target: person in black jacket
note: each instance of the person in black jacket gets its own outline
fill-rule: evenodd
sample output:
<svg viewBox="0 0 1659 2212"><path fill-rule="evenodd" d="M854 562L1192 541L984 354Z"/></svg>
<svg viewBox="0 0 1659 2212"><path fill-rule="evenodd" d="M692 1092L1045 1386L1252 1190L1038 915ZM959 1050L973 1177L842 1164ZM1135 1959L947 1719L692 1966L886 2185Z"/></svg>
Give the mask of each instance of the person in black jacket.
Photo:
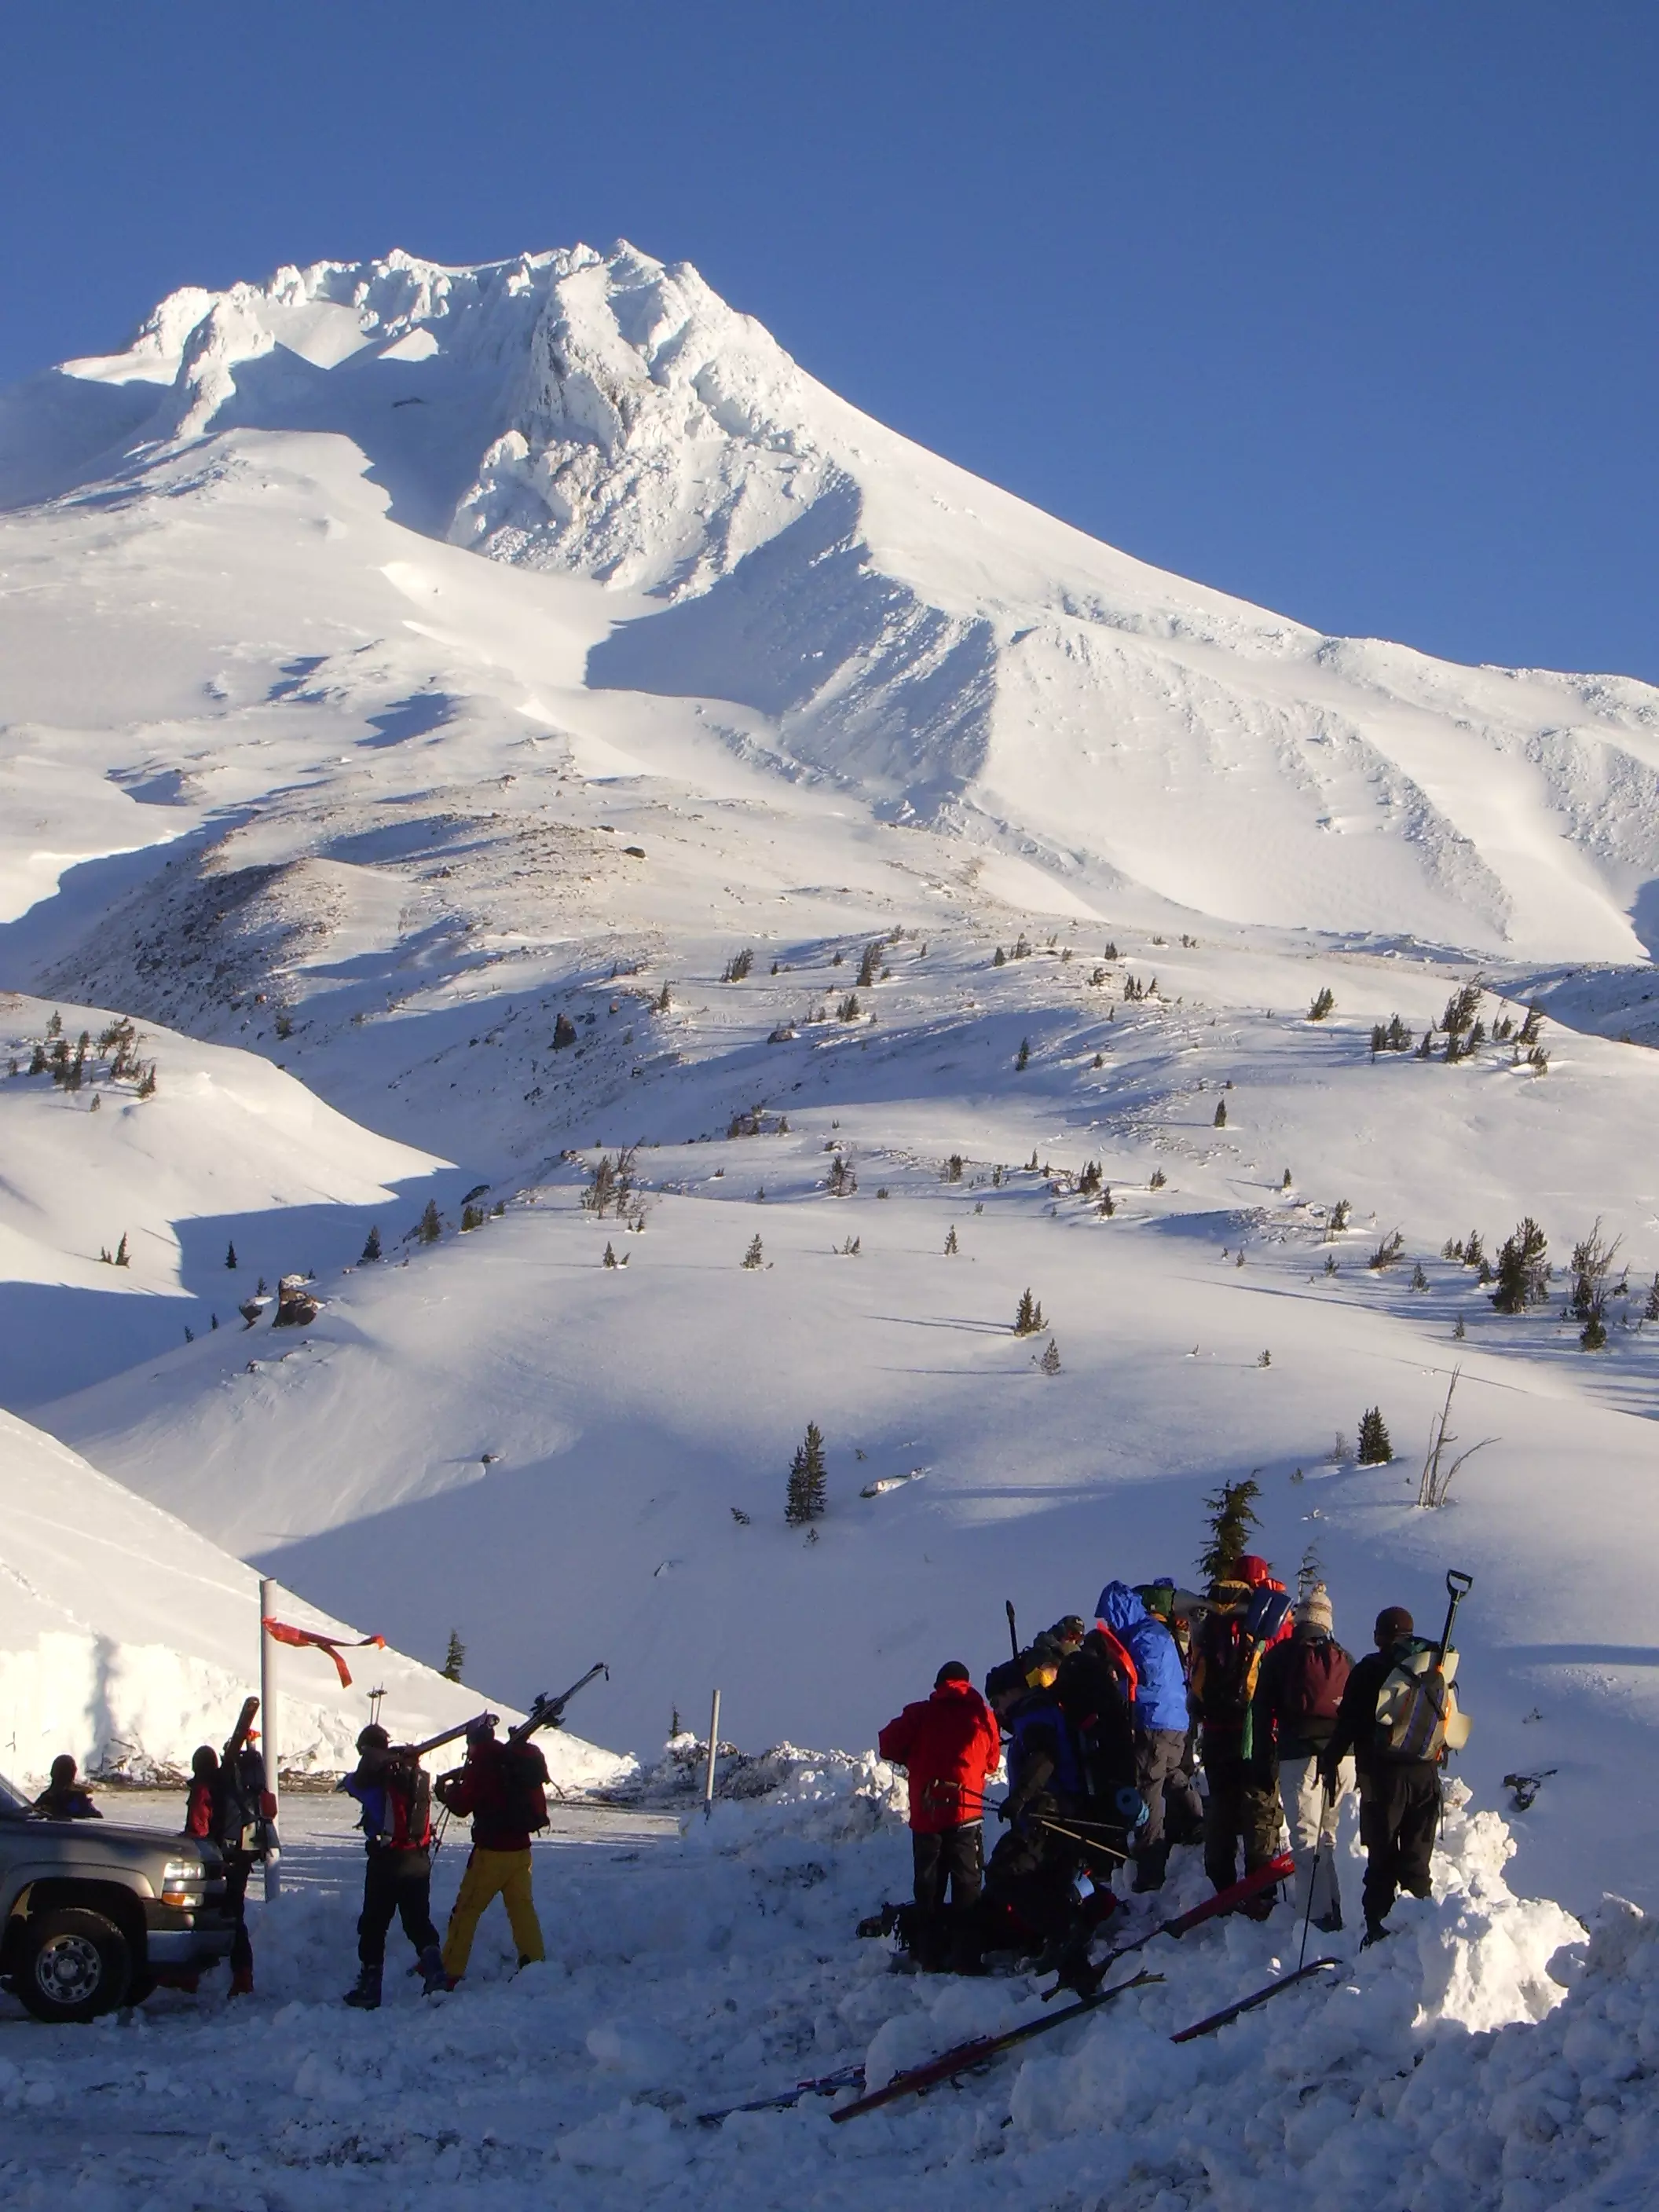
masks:
<svg viewBox="0 0 1659 2212"><path fill-rule="evenodd" d="M1334 1792L1340 1785L1340 1764L1349 1751L1354 1753L1360 1802L1360 1837L1368 1856L1363 1889L1367 1946L1388 1936L1387 1917L1401 1887L1419 1899L1431 1895L1431 1859L1440 1811L1438 1759L1401 1759L1378 1739L1377 1701L1390 1672L1414 1650L1413 1617L1403 1607L1389 1607L1378 1614L1374 1631L1376 1650L1354 1665L1343 1695L1334 1730L1320 1758L1322 1780Z"/></svg>
<svg viewBox="0 0 1659 2212"><path fill-rule="evenodd" d="M52 1760L48 1787L33 1801L33 1810L55 1821L102 1818L85 1785L78 1780L76 1762L72 1755L60 1754Z"/></svg>

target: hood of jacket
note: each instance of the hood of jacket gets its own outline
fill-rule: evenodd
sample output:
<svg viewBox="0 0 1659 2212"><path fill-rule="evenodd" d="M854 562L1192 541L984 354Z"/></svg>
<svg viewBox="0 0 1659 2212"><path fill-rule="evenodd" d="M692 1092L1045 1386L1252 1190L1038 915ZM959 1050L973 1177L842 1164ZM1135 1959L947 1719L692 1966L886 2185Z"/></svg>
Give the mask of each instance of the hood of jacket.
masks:
<svg viewBox="0 0 1659 2212"><path fill-rule="evenodd" d="M1120 1581L1113 1580L1102 1591L1097 1606L1097 1618L1119 1638L1144 1623L1149 1617L1146 1606L1135 1591Z"/></svg>

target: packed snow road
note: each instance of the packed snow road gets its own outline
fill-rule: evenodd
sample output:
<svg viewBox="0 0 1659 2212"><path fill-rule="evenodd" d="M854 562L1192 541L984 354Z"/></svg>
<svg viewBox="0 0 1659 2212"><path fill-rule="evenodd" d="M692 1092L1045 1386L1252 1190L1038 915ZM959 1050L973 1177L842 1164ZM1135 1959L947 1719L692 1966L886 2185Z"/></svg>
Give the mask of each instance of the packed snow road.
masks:
<svg viewBox="0 0 1659 2212"><path fill-rule="evenodd" d="M874 1759L781 1752L750 1771L753 1796L682 1822L662 1813L562 1808L535 1863L549 1963L512 1975L502 1922L486 1919L468 1982L446 1999L422 2001L394 1934L383 2009L355 2015L338 1999L351 1978L358 1860L340 1802L290 1798L285 1895L256 1914L257 1996L228 2006L222 1980L78 2032L44 2032L9 2010L0 2033L0 2194L9 2207L212 2205L217 2212L332 2212L337 2206L531 2206L912 2207L930 2182L957 2206L1020 2202L1073 2212L1168 2212L1223 2203L1233 2212L1279 2212L1289 2190L1310 2190L1330 2212L1562 2212L1646 2202L1658 2127L1659 1948L1640 1914L1610 1905L1590 1938L1556 1905L1514 1898L1502 1877L1510 1838L1497 1816L1451 1804L1435 1867L1435 1898L1397 1909L1397 1939L1361 1956L1340 1936L1344 1972L1191 2045L1170 2034L1294 1965L1299 1931L1283 1906L1262 1926L1236 1919L1150 1944L1138 1961L1165 1979L967 2080L836 2128L829 2098L700 2126L700 2113L860 2063L872 2087L926 2057L1041 2011L1030 1975L971 1980L895 1973L886 1945L852 1939L856 1915L908 1884L901 1784ZM1113 1927L1132 1936L1207 1893L1194 1854L1178 1854L1161 1898L1129 1899ZM451 1844L440 1855L434 1904L447 1909L465 1853ZM1346 1830L1341 1872L1352 1905L1359 1863Z"/></svg>

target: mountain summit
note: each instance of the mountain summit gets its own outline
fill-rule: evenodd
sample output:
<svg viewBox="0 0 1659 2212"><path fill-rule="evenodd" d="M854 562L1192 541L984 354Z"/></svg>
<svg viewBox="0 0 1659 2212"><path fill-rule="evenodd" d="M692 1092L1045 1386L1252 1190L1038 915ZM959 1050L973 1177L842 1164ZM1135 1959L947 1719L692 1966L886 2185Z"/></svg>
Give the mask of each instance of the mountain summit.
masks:
<svg viewBox="0 0 1659 2212"><path fill-rule="evenodd" d="M380 261L283 268L267 283L171 295L120 354L73 362L0 398L0 495L14 507L54 497L83 506L100 483L141 500L165 463L254 434L349 439L396 524L521 569L590 580L616 603L585 658L587 689L682 701L744 710L738 750L789 776L828 783L890 823L927 826L1038 865L1069 910L1149 893L1170 912L1377 937L1407 936L1530 958L1631 958L1659 945L1659 693L1633 680L1453 666L1391 644L1333 639L1111 550L892 434L825 390L696 275L620 244L604 255L582 246L455 270L396 252Z"/></svg>

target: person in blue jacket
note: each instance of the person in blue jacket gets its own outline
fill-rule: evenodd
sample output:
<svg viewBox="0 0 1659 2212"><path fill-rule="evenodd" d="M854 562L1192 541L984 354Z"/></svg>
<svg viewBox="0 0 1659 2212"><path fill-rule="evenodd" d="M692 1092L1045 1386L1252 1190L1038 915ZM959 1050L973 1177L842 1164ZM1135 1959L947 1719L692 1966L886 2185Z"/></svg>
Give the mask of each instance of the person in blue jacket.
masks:
<svg viewBox="0 0 1659 2212"><path fill-rule="evenodd" d="M1150 1612L1134 1589L1115 1579L1100 1592L1097 1618L1119 1650L1131 1680L1127 1688L1135 1737L1138 1786L1149 1810L1139 1842L1134 1889L1142 1893L1163 1887L1170 1845L1165 1833L1165 1790L1191 1787L1181 1780L1189 1723L1186 1675L1176 1643L1167 1627Z"/></svg>

